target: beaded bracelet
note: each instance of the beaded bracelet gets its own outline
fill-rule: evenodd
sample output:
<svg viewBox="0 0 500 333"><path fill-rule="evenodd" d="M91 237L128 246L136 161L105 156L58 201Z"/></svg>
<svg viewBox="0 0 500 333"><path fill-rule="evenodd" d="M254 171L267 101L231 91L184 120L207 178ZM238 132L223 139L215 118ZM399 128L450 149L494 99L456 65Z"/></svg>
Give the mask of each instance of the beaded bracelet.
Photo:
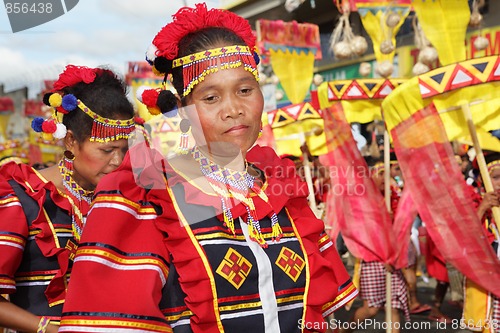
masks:
<svg viewBox="0 0 500 333"><path fill-rule="evenodd" d="M46 317L41 317L41 318L38 325L37 332L38 333L45 333L48 325L49 325L50 319Z"/></svg>

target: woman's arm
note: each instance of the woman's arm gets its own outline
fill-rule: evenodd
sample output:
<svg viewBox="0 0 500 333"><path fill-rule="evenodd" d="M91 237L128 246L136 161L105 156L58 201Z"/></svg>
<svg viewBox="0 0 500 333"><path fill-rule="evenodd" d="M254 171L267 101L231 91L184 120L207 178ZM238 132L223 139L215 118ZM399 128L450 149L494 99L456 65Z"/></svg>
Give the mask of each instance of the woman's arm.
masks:
<svg viewBox="0 0 500 333"><path fill-rule="evenodd" d="M29 333L37 333L38 326L40 321L40 317L36 316L29 312L11 303L3 297L0 296L0 326L7 327L14 330ZM54 325L49 324L45 332L48 333L58 333L58 327Z"/></svg>

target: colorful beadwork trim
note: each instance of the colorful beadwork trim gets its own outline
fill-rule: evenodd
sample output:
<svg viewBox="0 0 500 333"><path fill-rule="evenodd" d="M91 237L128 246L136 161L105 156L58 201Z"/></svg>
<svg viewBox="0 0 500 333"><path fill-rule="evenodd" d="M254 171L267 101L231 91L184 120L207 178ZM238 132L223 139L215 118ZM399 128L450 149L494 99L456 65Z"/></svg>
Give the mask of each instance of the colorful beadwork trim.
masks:
<svg viewBox="0 0 500 333"><path fill-rule="evenodd" d="M91 134L90 141L105 142L113 141L121 139L128 139L135 128L135 122L134 118L129 119L125 120L116 120L103 117L95 113L82 102L83 101L78 100L78 107L85 113L93 119L93 124Z"/></svg>
<svg viewBox="0 0 500 333"><path fill-rule="evenodd" d="M489 172L490 172L494 169L500 168L500 160L495 160L487 164L488 173Z"/></svg>
<svg viewBox="0 0 500 333"><path fill-rule="evenodd" d="M183 98L191 92L195 85L203 81L206 75L216 72L220 69L236 68L243 65L245 69L253 74L257 80L259 80L257 66L255 59L252 52L248 46L236 45L207 50L179 58L173 59L172 68L181 67L183 68L184 87Z"/></svg>

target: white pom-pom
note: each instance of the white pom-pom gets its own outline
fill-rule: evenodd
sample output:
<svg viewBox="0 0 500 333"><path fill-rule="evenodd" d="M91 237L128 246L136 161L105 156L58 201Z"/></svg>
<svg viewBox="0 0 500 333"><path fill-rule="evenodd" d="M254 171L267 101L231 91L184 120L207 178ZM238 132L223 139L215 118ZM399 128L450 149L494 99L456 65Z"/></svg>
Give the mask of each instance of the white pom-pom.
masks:
<svg viewBox="0 0 500 333"><path fill-rule="evenodd" d="M378 74L382 77L387 78L393 73L394 67L391 61L386 60L380 63L377 63L375 70L377 74Z"/></svg>
<svg viewBox="0 0 500 333"><path fill-rule="evenodd" d="M267 82L268 77L267 76L264 72L259 72L259 84L261 85L265 85Z"/></svg>
<svg viewBox="0 0 500 333"><path fill-rule="evenodd" d="M380 45L380 50L382 54L391 54L395 49L395 47L391 40L384 40Z"/></svg>
<svg viewBox="0 0 500 333"><path fill-rule="evenodd" d="M350 45L352 50L355 54L359 56L363 55L366 51L368 47L368 46L367 42L365 38L361 36L355 36L352 40Z"/></svg>
<svg viewBox="0 0 500 333"><path fill-rule="evenodd" d="M65 125L61 123L57 123L56 126L56 131L52 134L55 139L62 139L66 136L67 132L67 129Z"/></svg>
<svg viewBox="0 0 500 333"><path fill-rule="evenodd" d="M393 28L397 26L400 22L401 21L401 17L397 14L396 13L392 13L388 15L386 19L386 25L389 27Z"/></svg>
<svg viewBox="0 0 500 333"><path fill-rule="evenodd" d="M482 50L486 49L489 44L489 43L488 39L482 36L478 36L474 41L473 44L476 50Z"/></svg>
<svg viewBox="0 0 500 333"><path fill-rule="evenodd" d="M270 82L275 85L279 85L277 84L281 81L280 80L277 75L275 75L273 74L270 78Z"/></svg>
<svg viewBox="0 0 500 333"><path fill-rule="evenodd" d="M417 62L413 67L412 71L414 75L418 76L419 75L423 74L429 71L431 69L426 64L419 62Z"/></svg>
<svg viewBox="0 0 500 333"><path fill-rule="evenodd" d="M424 64L429 65L433 64L438 58L438 54L437 50L433 47L426 46L421 50L420 51L418 57L418 62L420 62Z"/></svg>
<svg viewBox="0 0 500 333"><path fill-rule="evenodd" d="M136 94L136 98L142 103L143 103L142 98L142 94L143 94L145 90L150 89L150 87L146 86L143 85L138 88L137 87Z"/></svg>
<svg viewBox="0 0 500 333"><path fill-rule="evenodd" d="M156 58L156 52L158 51L157 47L153 44L151 44L148 48L146 52L146 59L149 61L153 62Z"/></svg>
<svg viewBox="0 0 500 333"><path fill-rule="evenodd" d="M345 59L349 58L352 54L352 52L351 47L349 43L345 41L342 41L335 43L332 48L335 57L339 59Z"/></svg>
<svg viewBox="0 0 500 333"><path fill-rule="evenodd" d="M276 89L275 96L276 100L278 101L282 99L283 99L284 95L283 91L279 89L277 91Z"/></svg>
<svg viewBox="0 0 500 333"><path fill-rule="evenodd" d="M470 17L469 26L472 27L479 27L481 23L483 18L481 14L478 12L473 12Z"/></svg>
<svg viewBox="0 0 500 333"><path fill-rule="evenodd" d="M313 84L317 86L322 85L320 84L324 82L324 80L323 76L319 74L315 74L313 77Z"/></svg>
<svg viewBox="0 0 500 333"><path fill-rule="evenodd" d="M359 73L362 77L366 77L370 75L372 70L372 66L371 64L367 62L363 62L362 64L361 62L359 69Z"/></svg>

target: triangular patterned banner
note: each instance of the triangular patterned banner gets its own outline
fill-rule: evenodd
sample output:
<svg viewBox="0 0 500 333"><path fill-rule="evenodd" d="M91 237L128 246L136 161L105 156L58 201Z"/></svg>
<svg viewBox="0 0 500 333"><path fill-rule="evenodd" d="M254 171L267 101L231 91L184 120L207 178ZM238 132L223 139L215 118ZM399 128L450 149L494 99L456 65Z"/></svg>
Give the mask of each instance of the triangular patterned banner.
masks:
<svg viewBox="0 0 500 333"><path fill-rule="evenodd" d="M321 119L321 115L319 111L314 108L310 103L306 102L304 103L290 105L286 107L274 110L268 113L269 124L274 128L280 127L288 125L297 121L301 121L307 119Z"/></svg>
<svg viewBox="0 0 500 333"><path fill-rule="evenodd" d="M357 79L353 80L349 80L333 81L328 83L328 101L343 100L354 100L377 99L384 98L398 86L407 80L404 79Z"/></svg>
<svg viewBox="0 0 500 333"><path fill-rule="evenodd" d="M423 98L427 98L457 89L461 88L489 82L500 81L500 57L496 55L477 59L473 59L450 65L441 67L419 76L420 91Z"/></svg>

